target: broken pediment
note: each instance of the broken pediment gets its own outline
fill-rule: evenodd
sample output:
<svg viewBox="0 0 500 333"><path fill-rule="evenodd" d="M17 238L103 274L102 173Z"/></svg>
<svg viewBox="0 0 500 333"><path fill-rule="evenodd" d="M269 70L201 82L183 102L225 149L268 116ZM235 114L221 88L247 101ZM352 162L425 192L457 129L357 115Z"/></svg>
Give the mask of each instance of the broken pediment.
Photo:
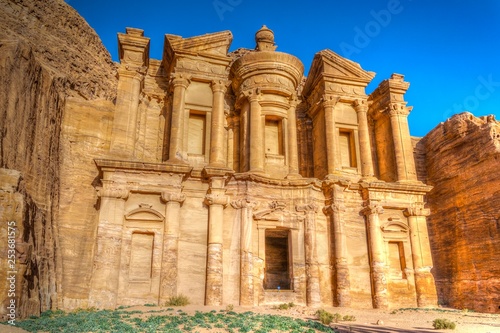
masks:
<svg viewBox="0 0 500 333"><path fill-rule="evenodd" d="M172 55L176 53L185 53L205 55L227 56L228 51L233 38L231 31L223 31L204 35L185 38L176 35L166 34L165 37L164 51L166 55ZM166 60L171 60L171 58Z"/></svg>
<svg viewBox="0 0 500 333"><path fill-rule="evenodd" d="M259 222L259 227L267 228L284 227L292 229L299 229L299 223L303 222L305 218L302 214L298 214L295 212L290 211L286 209L286 204L282 202L277 201L273 201L269 203L269 208L258 211L253 214L254 219Z"/></svg>
<svg viewBox="0 0 500 333"><path fill-rule="evenodd" d="M328 49L326 49L317 53L314 58L302 94L307 95L321 82L335 82L347 85L366 87L375 76L374 72L363 70L359 64L343 57Z"/></svg>
<svg viewBox="0 0 500 333"><path fill-rule="evenodd" d="M372 72L363 70L359 64L343 57L332 51L328 49L318 52L313 61L313 68L317 60L319 62L323 73L331 75L333 77L348 77L356 80L360 82L366 82L367 84L372 80L376 73Z"/></svg>

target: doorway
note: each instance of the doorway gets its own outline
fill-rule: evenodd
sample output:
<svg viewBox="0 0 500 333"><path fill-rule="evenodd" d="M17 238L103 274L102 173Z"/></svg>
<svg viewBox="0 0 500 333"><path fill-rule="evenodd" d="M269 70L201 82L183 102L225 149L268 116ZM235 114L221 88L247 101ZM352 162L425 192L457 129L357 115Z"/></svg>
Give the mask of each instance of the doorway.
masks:
<svg viewBox="0 0 500 333"><path fill-rule="evenodd" d="M287 229L269 229L265 231L265 266L264 289L292 290L291 279L291 269L290 265L291 261L290 256L290 231Z"/></svg>

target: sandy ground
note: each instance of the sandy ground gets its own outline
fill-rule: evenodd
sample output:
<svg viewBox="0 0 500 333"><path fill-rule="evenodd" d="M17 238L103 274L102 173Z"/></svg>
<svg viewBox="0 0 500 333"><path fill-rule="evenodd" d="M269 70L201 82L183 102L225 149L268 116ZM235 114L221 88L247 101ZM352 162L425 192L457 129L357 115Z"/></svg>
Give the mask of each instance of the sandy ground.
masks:
<svg viewBox="0 0 500 333"><path fill-rule="evenodd" d="M341 333L353 332L358 333L404 333L408 332L431 333L441 332L468 333L500 333L500 314L490 314L453 310L440 311L429 309L388 311L371 309L333 308L323 308L332 313L338 313L342 315L351 315L356 317L356 321L348 322L332 323L331 326ZM315 319L315 309L296 306L287 310L278 310L270 306L260 307L241 307L235 306L233 311L238 312L250 311L260 313L274 314L305 319ZM433 320L437 318L445 318L458 324L455 330L435 330L432 325ZM212 310L218 310L225 309L225 307L215 307L193 306L180 307L189 314L193 314L197 311L208 312ZM135 306L126 310L139 310L145 312L141 317L152 315L159 315L168 313L157 312L147 313L152 310L159 311L162 307L155 307ZM26 331L10 326L0 325L0 333L21 333ZM204 333L201 329L197 329L200 333Z"/></svg>

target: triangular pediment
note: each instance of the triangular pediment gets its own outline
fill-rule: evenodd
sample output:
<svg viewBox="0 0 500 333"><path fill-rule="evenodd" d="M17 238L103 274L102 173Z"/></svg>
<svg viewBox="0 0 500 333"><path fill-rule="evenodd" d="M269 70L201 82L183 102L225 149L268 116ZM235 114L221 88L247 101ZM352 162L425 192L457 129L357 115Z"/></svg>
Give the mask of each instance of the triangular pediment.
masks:
<svg viewBox="0 0 500 333"><path fill-rule="evenodd" d="M171 48L172 51L176 52L184 52L200 54L206 54L220 56L227 56L228 51L233 38L231 31L223 31L204 35L185 38L175 35L165 35L165 47Z"/></svg>

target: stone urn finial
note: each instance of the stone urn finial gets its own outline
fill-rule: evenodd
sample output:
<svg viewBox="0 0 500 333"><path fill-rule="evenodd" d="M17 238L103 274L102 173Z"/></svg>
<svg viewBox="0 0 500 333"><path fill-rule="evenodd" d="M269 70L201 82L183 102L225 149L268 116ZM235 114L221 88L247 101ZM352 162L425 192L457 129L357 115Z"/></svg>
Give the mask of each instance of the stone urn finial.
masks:
<svg viewBox="0 0 500 333"><path fill-rule="evenodd" d="M274 42L274 35L273 31L266 27L266 25L263 25L261 29L257 31L255 35L256 44L256 50L259 51L275 51L276 47L277 47Z"/></svg>

